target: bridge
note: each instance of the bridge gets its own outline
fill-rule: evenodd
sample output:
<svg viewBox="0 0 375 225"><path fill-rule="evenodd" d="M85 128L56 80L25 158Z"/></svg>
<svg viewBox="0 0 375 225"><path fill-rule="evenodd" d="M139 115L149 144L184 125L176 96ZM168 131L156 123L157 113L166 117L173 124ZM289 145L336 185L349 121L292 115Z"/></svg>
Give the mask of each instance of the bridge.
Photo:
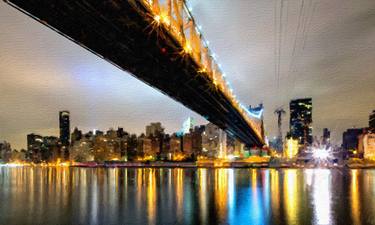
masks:
<svg viewBox="0 0 375 225"><path fill-rule="evenodd" d="M261 147L265 144L261 119L262 113L254 113L238 101L223 72L216 60L201 32L184 0L79 0L75 1L55 0L5 0L7 3L52 29L60 34L148 84L176 100L239 139L248 146L256 146Z"/></svg>

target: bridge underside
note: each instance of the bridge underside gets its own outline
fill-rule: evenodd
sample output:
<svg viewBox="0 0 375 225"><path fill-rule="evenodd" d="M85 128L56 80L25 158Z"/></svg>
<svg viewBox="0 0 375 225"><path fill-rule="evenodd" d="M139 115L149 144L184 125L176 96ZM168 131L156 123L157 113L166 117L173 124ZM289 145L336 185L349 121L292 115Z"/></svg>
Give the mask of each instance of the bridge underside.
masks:
<svg viewBox="0 0 375 225"><path fill-rule="evenodd" d="M152 18L145 7L137 1L94 0L73 1L51 0L11 0L6 2L53 29L57 32L89 50L120 68L130 73L139 79L154 87L203 116L211 122L226 130L249 146L263 146L264 142L248 124L223 93L214 89L211 81L206 77L199 74L199 66L187 55L180 54L183 47L162 27L152 25Z"/></svg>

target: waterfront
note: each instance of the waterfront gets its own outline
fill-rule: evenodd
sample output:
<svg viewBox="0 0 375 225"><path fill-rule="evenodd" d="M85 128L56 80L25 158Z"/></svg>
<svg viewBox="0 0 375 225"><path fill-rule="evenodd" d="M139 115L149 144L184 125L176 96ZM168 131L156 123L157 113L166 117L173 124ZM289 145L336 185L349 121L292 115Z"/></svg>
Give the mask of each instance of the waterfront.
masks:
<svg viewBox="0 0 375 225"><path fill-rule="evenodd" d="M0 167L0 220L2 224L375 224L375 170L323 169L197 169L139 168L95 168L39 167Z"/></svg>

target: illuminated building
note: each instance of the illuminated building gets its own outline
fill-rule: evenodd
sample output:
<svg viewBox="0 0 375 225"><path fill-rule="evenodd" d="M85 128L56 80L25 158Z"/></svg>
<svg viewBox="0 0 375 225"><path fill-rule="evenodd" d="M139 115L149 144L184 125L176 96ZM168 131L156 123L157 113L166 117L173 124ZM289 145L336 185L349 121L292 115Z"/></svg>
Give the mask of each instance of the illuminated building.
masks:
<svg viewBox="0 0 375 225"><path fill-rule="evenodd" d="M199 126L195 126L194 129L194 130L191 131L192 139L192 149L193 153L198 154L200 154L202 150L202 135L205 130L205 126L203 125Z"/></svg>
<svg viewBox="0 0 375 225"><path fill-rule="evenodd" d="M41 158L42 160L47 162L51 161L55 161L59 158L61 158L60 149L59 139L57 137L51 136L45 136L47 137L43 137L43 142L41 148Z"/></svg>
<svg viewBox="0 0 375 225"><path fill-rule="evenodd" d="M101 134L97 135L94 136L93 147L94 160L98 162L108 161L116 159L117 160L121 159L121 154L120 147L119 143L116 138L114 139L106 135Z"/></svg>
<svg viewBox="0 0 375 225"><path fill-rule="evenodd" d="M147 155L151 155L155 156L159 153L161 153L163 146L163 140L165 135L164 133L164 129L159 121L155 123L150 123L150 125L146 126L146 137L150 139L151 141L151 149Z"/></svg>
<svg viewBox="0 0 375 225"><path fill-rule="evenodd" d="M298 140L291 137L292 138L287 138L285 143L284 152L284 157L289 159L293 158L298 154L299 146L299 142Z"/></svg>
<svg viewBox="0 0 375 225"><path fill-rule="evenodd" d="M369 126L370 130L374 131L375 133L375 110L372 110L374 111L370 114L369 119Z"/></svg>
<svg viewBox="0 0 375 225"><path fill-rule="evenodd" d="M244 145L239 139L235 139L234 148L234 153L232 153L236 156L240 156L243 153L245 145L244 147Z"/></svg>
<svg viewBox="0 0 375 225"><path fill-rule="evenodd" d="M41 135L37 135L37 134L32 133L27 135L27 158L32 161L34 162L38 162L41 161L41 149L43 142L43 138Z"/></svg>
<svg viewBox="0 0 375 225"><path fill-rule="evenodd" d="M363 151L363 157L366 159L375 160L375 134L373 133L367 133L359 136L359 144L358 151L361 152Z"/></svg>
<svg viewBox="0 0 375 225"><path fill-rule="evenodd" d="M146 156L152 156L156 154L156 153L152 151L152 139L147 137L143 134L142 134L138 137L137 152L137 153Z"/></svg>
<svg viewBox="0 0 375 225"><path fill-rule="evenodd" d="M311 145L313 140L312 131L312 98L306 98L304 99L298 99L290 101L290 133L293 138L298 139L300 145Z"/></svg>
<svg viewBox="0 0 375 225"><path fill-rule="evenodd" d="M209 157L216 157L219 151L219 132L220 128L215 125L211 123L208 123L205 128L205 130L202 134L202 153Z"/></svg>
<svg viewBox="0 0 375 225"><path fill-rule="evenodd" d="M202 154L208 157L213 158L225 158L227 154L227 135L225 131L221 129L217 126L211 123L209 123L205 126L205 130L202 133Z"/></svg>
<svg viewBox="0 0 375 225"><path fill-rule="evenodd" d="M216 157L221 158L226 158L227 154L227 135L225 131L221 129L219 129L219 149L218 156Z"/></svg>
<svg viewBox="0 0 375 225"><path fill-rule="evenodd" d="M85 137L84 137L78 141L75 141L71 148L70 155L70 160L77 162L85 162L92 161L94 160L93 147L93 141Z"/></svg>

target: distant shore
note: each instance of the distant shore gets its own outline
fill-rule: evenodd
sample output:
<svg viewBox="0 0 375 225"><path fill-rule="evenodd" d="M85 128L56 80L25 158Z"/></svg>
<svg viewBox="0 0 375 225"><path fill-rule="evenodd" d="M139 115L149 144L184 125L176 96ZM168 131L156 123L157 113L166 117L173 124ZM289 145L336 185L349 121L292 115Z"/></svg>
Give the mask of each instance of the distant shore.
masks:
<svg viewBox="0 0 375 225"><path fill-rule="evenodd" d="M99 163L93 162L81 163L77 162L70 164L47 164L43 163L39 164L27 163L12 163L0 164L0 166L17 167L27 166L46 167L69 167L92 168L194 168L259 168L282 169L311 169L320 168L327 169L375 169L375 163L367 164L350 163L334 164L307 164L285 163L277 164L265 162L259 162L255 163L251 162L244 162L228 161L222 162L218 161L190 162L162 162L109 162Z"/></svg>
<svg viewBox="0 0 375 225"><path fill-rule="evenodd" d="M353 169L375 169L375 164L355 164L325 165L302 165L284 164L276 165L268 163L257 163L235 162L230 162L218 163L213 161L211 162L206 162L202 163L198 162L150 162L146 163L140 162L113 163L105 164L107 163L97 164L93 164L89 165L82 163L77 163L70 166L75 167L84 167L115 168L270 168L281 169L285 168L306 169L322 168L331 169L342 169L346 168Z"/></svg>

